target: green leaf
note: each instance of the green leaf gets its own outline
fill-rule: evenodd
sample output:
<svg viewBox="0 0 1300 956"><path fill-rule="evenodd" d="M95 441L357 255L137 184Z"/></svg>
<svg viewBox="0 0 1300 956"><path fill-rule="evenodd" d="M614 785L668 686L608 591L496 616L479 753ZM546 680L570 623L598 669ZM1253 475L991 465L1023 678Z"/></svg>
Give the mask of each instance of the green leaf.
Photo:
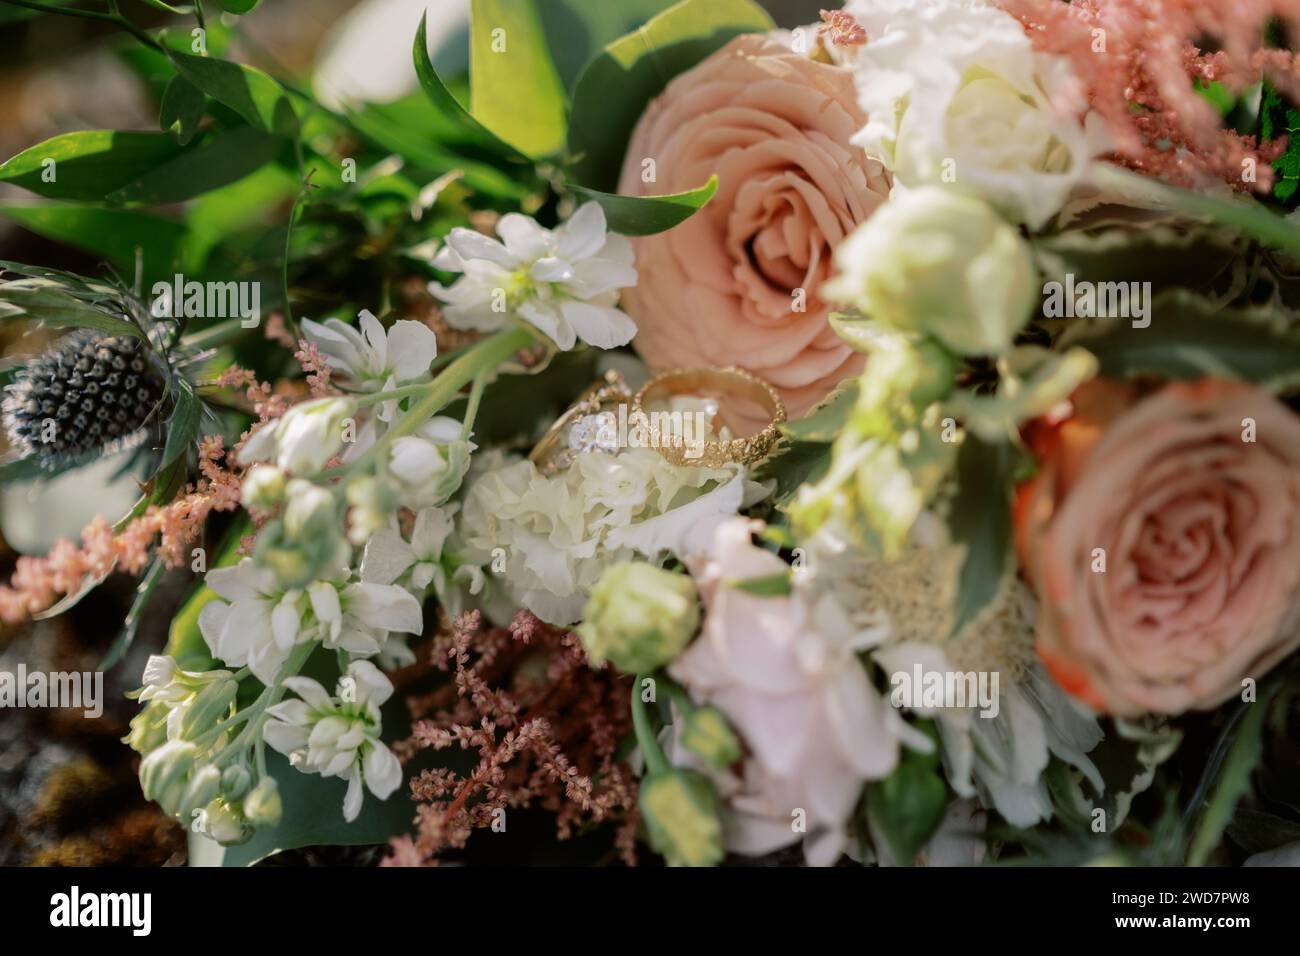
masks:
<svg viewBox="0 0 1300 956"><path fill-rule="evenodd" d="M867 820L873 837L883 843L897 865L910 866L942 822L948 799L948 790L939 769L937 739L934 753L924 754L904 749L897 767L889 777L868 786L866 793ZM920 722L918 728L928 732L932 738L938 737L928 722Z"/></svg>
<svg viewBox="0 0 1300 956"><path fill-rule="evenodd" d="M0 318L28 318L50 328L88 328L115 335L143 336L141 329L134 323L88 301L70 294L55 281L37 278L25 278L0 282Z"/></svg>
<svg viewBox="0 0 1300 956"><path fill-rule="evenodd" d="M208 140L154 169L110 195L112 201L157 204L183 201L216 189L243 178L275 158L288 143L283 137L270 134L256 127L248 126L219 131Z"/></svg>
<svg viewBox="0 0 1300 956"><path fill-rule="evenodd" d="M186 451L197 439L203 404L195 393L192 385L186 379L181 379L174 391L176 396L174 409L167 423L167 435L160 470L180 459Z"/></svg>
<svg viewBox="0 0 1300 956"><path fill-rule="evenodd" d="M74 200L101 200L117 189L179 154L181 148L171 137L158 133L91 130L59 135L29 148L0 165L0 182L9 182L48 198Z"/></svg>
<svg viewBox="0 0 1300 956"><path fill-rule="evenodd" d="M470 53L471 113L483 126L530 158L551 156L563 149L565 132L565 93L548 51L533 0L472 0Z"/></svg>
<svg viewBox="0 0 1300 956"><path fill-rule="evenodd" d="M105 671L112 668L121 661L135 640L143 614L164 574L166 567L161 558L155 558L136 589L136 596L126 616L122 630L97 668Z"/></svg>
<svg viewBox="0 0 1300 956"><path fill-rule="evenodd" d="M416 72L421 86L435 109L469 134L475 140L511 158L523 159L519 151L498 137L470 114L446 87L434 68L428 53L426 27L427 11L422 16L414 41L413 54Z"/></svg>
<svg viewBox="0 0 1300 956"><path fill-rule="evenodd" d="M230 13L240 15L250 12L258 6L261 0L220 0L221 5L224 10Z"/></svg>
<svg viewBox="0 0 1300 956"><path fill-rule="evenodd" d="M785 572L757 578L741 579L735 579L728 581L728 585L752 595L762 597L777 597L791 595L793 588L789 572Z"/></svg>
<svg viewBox="0 0 1300 956"><path fill-rule="evenodd" d="M599 202L606 215L607 226L611 231L632 236L650 235L668 230L684 221L705 205L715 195L719 180L715 173L702 187L675 194L641 197L625 196L602 192L575 185L568 188L584 197Z"/></svg>
<svg viewBox="0 0 1300 956"><path fill-rule="evenodd" d="M232 110L249 123L270 132L294 138L299 130L299 120L288 92L275 80L256 68L219 59L189 54L172 50L169 55L181 75L200 90Z"/></svg>
<svg viewBox="0 0 1300 956"><path fill-rule="evenodd" d="M858 399L859 390L856 380L847 380L803 418L787 422L780 426L781 433L803 442L832 442L841 432Z"/></svg>
<svg viewBox="0 0 1300 956"><path fill-rule="evenodd" d="M828 471L832 459L831 444L820 442L782 441L772 456L762 463L756 477L760 480L775 479L776 485L772 499L774 504L781 506L789 502L803 485L820 481Z"/></svg>
<svg viewBox="0 0 1300 956"><path fill-rule="evenodd" d="M206 110L206 97L200 90L182 76L174 75L163 92L160 108L159 126L162 131L173 133L180 144L188 144L196 133Z"/></svg>
<svg viewBox="0 0 1300 956"><path fill-rule="evenodd" d="M1251 776L1259 762L1262 750L1261 734L1269 702L1277 685L1273 683L1256 701L1241 704L1211 757L1206 770L1206 779L1197 792L1198 799L1206 782L1213 780L1214 793L1205 800L1195 800L1188 811L1199 814L1199 824L1189 846L1186 862L1188 866L1202 866L1217 846L1226 827L1232 820L1237 803L1250 789Z"/></svg>
<svg viewBox="0 0 1300 956"><path fill-rule="evenodd" d="M143 258L143 273L146 280L172 273L178 246L185 233L184 227L172 220L139 211L98 208L74 205L26 205L0 204L0 214L35 233L102 256L126 275L134 275L137 249Z"/></svg>
<svg viewBox="0 0 1300 956"><path fill-rule="evenodd" d="M1179 289L1156 297L1151 304L1150 327L1134 328L1130 319L1076 320L1061 338L1062 345L1084 347L1098 359L1100 375L1120 379L1149 374L1178 379L1216 377L1243 380L1277 392L1300 387L1300 322L1275 307L1224 309L1204 298Z"/></svg>
<svg viewBox="0 0 1300 956"><path fill-rule="evenodd" d="M583 68L610 43L640 26L672 5L676 0L545 0L538 8L547 42L559 74L566 89L572 89Z"/></svg>
<svg viewBox="0 0 1300 956"><path fill-rule="evenodd" d="M247 843L223 848L202 836L191 834L191 865L249 866L280 851L310 846L382 844L411 828L414 812L407 787L401 787L383 802L367 792L359 816L350 823L343 819L342 807L347 785L342 779L303 773L292 767L283 755L267 749L267 771L277 782L283 807L282 819L278 826L258 831Z"/></svg>
<svg viewBox="0 0 1300 956"><path fill-rule="evenodd" d="M965 547L953 612L953 634L957 633L994 600L1005 583L1012 568L1010 497L1012 466L1011 447L1006 443L988 444L972 434L967 436L958 452L956 468L958 490L950 509L949 525L953 541Z"/></svg>
<svg viewBox="0 0 1300 956"><path fill-rule="evenodd" d="M629 137L646 106L672 78L690 68L740 34L769 31L774 25L767 13L750 0L684 0L609 45L583 70L574 89L567 144L574 159L574 180L591 188L614 191Z"/></svg>

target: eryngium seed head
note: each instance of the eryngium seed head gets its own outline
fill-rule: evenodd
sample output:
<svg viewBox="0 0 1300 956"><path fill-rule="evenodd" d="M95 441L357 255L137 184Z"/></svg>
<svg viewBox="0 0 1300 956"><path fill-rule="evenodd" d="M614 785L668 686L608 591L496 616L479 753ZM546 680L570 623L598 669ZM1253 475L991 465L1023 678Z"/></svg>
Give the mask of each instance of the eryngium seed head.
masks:
<svg viewBox="0 0 1300 956"><path fill-rule="evenodd" d="M164 380L151 361L147 344L133 336L105 336L91 332L79 332L66 337L30 362L16 377L3 402L3 418L10 443L22 457L35 456L47 467L117 449L139 433L164 395Z"/></svg>

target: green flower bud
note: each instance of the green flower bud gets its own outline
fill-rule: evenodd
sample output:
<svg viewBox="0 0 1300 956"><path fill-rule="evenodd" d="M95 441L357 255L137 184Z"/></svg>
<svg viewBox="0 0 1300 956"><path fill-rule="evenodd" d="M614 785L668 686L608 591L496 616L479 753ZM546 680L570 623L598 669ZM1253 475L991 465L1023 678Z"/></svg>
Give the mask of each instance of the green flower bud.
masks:
<svg viewBox="0 0 1300 956"><path fill-rule="evenodd" d="M248 791L252 783L252 776L248 768L241 764L236 764L226 768L222 774L221 781L221 794L230 801L244 796Z"/></svg>
<svg viewBox="0 0 1300 956"><path fill-rule="evenodd" d="M292 479L286 486L287 505L284 512L283 525L286 536L295 541L301 541L323 535L329 536L336 528L338 511L333 494L322 487L301 479Z"/></svg>
<svg viewBox="0 0 1300 956"><path fill-rule="evenodd" d="M162 703L149 702L130 721L128 734L122 741L142 756L159 747L167 738L167 720L170 709Z"/></svg>
<svg viewBox="0 0 1300 956"><path fill-rule="evenodd" d="M183 819L189 817L194 809L204 807L217 797L221 791L222 773L217 767L211 764L206 764L194 770L190 777L179 802L178 813Z"/></svg>
<svg viewBox="0 0 1300 956"><path fill-rule="evenodd" d="M726 768L741 757L740 744L723 715L717 708L706 706L693 709L684 718L682 742L686 748L703 759L710 765L717 768Z"/></svg>
<svg viewBox="0 0 1300 956"><path fill-rule="evenodd" d="M285 473L278 468L270 465L256 465L247 473L241 488L241 498L244 506L265 510L270 510L276 507L284 497L286 485Z"/></svg>
<svg viewBox="0 0 1300 956"><path fill-rule="evenodd" d="M263 777L243 800L243 810L245 818L255 827L272 827L279 824L282 814L282 804L276 781L270 777Z"/></svg>
<svg viewBox="0 0 1300 956"><path fill-rule="evenodd" d="M926 332L960 355L991 355L1005 352L1029 318L1039 298L1038 275L1030 249L1017 230L986 203L951 187L926 186L895 196L836 249L837 276L821 288L829 298L855 306L872 318L900 330Z"/></svg>
<svg viewBox="0 0 1300 956"><path fill-rule="evenodd" d="M224 846L236 845L247 841L253 835L254 829L236 810L222 799L218 798L209 803L202 811L202 829L207 836Z"/></svg>
<svg viewBox="0 0 1300 956"><path fill-rule="evenodd" d="M663 570L644 562L623 562L607 568L592 590L584 611L584 621L577 629L590 660L596 665L609 661L623 673L642 673L656 669L671 660L687 646L698 628L700 615L696 590L692 581L685 575Z"/></svg>
<svg viewBox="0 0 1300 956"><path fill-rule="evenodd" d="M146 799L156 802L169 814L174 816L178 814L189 776L198 754L197 748L191 742L180 740L168 740L145 756L141 763L139 774L142 791Z"/></svg>
<svg viewBox="0 0 1300 956"><path fill-rule="evenodd" d="M703 775L693 771L676 769L650 775L642 780L639 795L639 805L652 847L664 856L670 866L714 866L723 858L718 798L712 783Z"/></svg>
<svg viewBox="0 0 1300 956"><path fill-rule="evenodd" d="M238 683L232 679L226 678L208 683L185 709L181 718L179 735L181 739L194 739L213 727L219 722L227 717L238 692Z"/></svg>

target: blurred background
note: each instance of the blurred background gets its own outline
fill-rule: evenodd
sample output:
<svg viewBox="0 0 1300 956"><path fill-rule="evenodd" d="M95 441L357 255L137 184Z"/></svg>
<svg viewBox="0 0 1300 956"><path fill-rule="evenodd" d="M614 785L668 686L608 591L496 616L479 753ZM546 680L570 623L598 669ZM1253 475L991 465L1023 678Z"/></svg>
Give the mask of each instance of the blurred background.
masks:
<svg viewBox="0 0 1300 956"><path fill-rule="evenodd" d="M106 671L104 717L87 721L78 710L0 710L0 865L184 865L184 831L140 796L134 754L120 742L137 707L123 695L137 686L145 657L164 643L170 619L154 612L143 621L127 656ZM467 0L266 0L246 17L208 18L231 28L227 56L309 85L326 104L397 101L417 90L409 47L421 15L427 11L430 53L441 76L463 78L468 64ZM111 24L71 16L42 13L0 1L0 161L62 132L95 129L156 129L159 92L140 58L141 47ZM109 458L48 481L7 481L0 485L0 580L8 580L20 554L44 554L59 537L74 538L97 513L114 520L129 509L140 493L132 474L119 475L121 462ZM0 626L0 671L98 671L122 630L138 582L116 574L66 612L19 627ZM102 260L24 230L5 210L33 200L27 191L0 182L0 259L63 269L92 277L102 273ZM24 334L20 323L0 323L0 377L49 341L45 333ZM779 25L789 27L815 22L826 0L764 0ZM124 14L146 29L183 21L140 0L120 0ZM194 582L184 570L163 576L157 608L177 608ZM276 862L370 862L375 853L356 852L338 861L299 854ZM97 0L48 0L50 5L104 10ZM644 0L603 0L613 5L645 6ZM0 432L0 461L9 451ZM560 6L575 0L537 0Z"/></svg>

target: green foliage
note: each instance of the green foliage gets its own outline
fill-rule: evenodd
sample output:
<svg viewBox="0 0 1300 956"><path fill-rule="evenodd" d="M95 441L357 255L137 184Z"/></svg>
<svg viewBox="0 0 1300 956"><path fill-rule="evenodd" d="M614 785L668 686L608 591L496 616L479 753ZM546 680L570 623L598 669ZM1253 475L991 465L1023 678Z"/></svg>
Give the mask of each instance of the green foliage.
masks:
<svg viewBox="0 0 1300 956"><path fill-rule="evenodd" d="M989 444L969 434L959 449L955 471L957 491L950 505L948 521L953 541L963 546L964 551L953 613L953 634L957 633L995 600L1013 570L1009 490L1012 486L1014 453L1011 446L1005 442Z"/></svg>
<svg viewBox="0 0 1300 956"><path fill-rule="evenodd" d="M0 165L0 182L9 182L48 198L90 201L102 200L180 154L182 149L171 137L158 133L95 130L61 134L27 149Z"/></svg>
<svg viewBox="0 0 1300 956"><path fill-rule="evenodd" d="M693 190L662 196L636 197L606 193L575 185L569 187L578 195L598 202L605 213L608 228L612 231L635 236L652 234L668 230L684 221L705 205L715 195L718 185L718 177L714 174L705 185Z"/></svg>
<svg viewBox="0 0 1300 956"><path fill-rule="evenodd" d="M935 744L934 750L928 755L904 748L900 754L899 762L893 773L882 781L871 783L866 790L866 818L873 838L886 849L897 865L910 866L942 822L949 796L948 788L941 774L937 733L930 722L922 721L917 726L930 735Z"/></svg>
<svg viewBox="0 0 1300 956"><path fill-rule="evenodd" d="M471 112L479 123L529 158L537 159L558 153L564 144L566 95L547 48L534 0L472 0L470 52Z"/></svg>
<svg viewBox="0 0 1300 956"><path fill-rule="evenodd" d="M300 121L289 93L275 80L256 68L220 59L170 50L168 54L179 73L196 88L232 110L247 122L271 133L294 138L299 131Z"/></svg>
<svg viewBox="0 0 1300 956"><path fill-rule="evenodd" d="M587 187L607 191L615 189L629 136L646 106L669 81L742 33L767 31L773 26L770 16L750 0L684 0L609 45L582 72L575 85L566 145L574 160L573 180Z"/></svg>

